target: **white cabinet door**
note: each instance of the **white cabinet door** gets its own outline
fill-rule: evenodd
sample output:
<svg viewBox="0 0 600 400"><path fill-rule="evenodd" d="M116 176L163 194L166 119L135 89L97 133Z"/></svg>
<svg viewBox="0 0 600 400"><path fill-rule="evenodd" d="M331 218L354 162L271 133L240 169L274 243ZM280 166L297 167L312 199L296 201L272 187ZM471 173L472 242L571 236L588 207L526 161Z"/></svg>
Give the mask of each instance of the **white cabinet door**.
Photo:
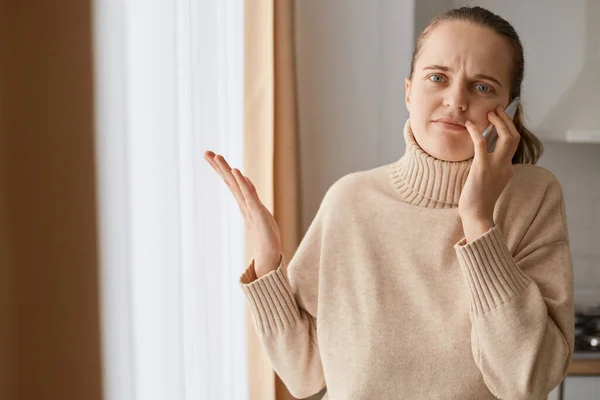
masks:
<svg viewBox="0 0 600 400"><path fill-rule="evenodd" d="M564 400L596 400L600 399L600 376L568 376L564 382Z"/></svg>

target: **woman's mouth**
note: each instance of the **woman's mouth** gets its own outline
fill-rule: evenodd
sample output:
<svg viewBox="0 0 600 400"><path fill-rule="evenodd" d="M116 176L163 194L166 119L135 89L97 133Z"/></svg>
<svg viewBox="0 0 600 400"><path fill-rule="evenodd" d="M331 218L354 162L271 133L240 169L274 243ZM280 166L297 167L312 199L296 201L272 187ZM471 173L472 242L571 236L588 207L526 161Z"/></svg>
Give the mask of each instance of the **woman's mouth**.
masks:
<svg viewBox="0 0 600 400"><path fill-rule="evenodd" d="M465 126L457 123L450 122L443 120L436 120L432 122L439 127L445 130L456 131L462 131L466 130Z"/></svg>

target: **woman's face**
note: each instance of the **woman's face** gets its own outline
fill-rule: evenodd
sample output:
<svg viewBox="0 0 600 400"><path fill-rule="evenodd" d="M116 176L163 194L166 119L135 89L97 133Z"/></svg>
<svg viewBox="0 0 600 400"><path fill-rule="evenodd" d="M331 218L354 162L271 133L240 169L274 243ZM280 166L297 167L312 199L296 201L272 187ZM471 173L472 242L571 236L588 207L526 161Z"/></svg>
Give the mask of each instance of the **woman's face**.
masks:
<svg viewBox="0 0 600 400"><path fill-rule="evenodd" d="M464 125L467 120L472 121L481 132L490 124L486 114L499 105L506 107L509 101L510 87L510 75L512 67L512 53L508 40L489 29L465 21L448 21L440 24L431 31L424 41L416 62L412 78L406 80L406 103L410 116L411 127L415 138L420 147L433 157L448 161L459 161L466 160L474 156L474 147L470 136Z"/></svg>

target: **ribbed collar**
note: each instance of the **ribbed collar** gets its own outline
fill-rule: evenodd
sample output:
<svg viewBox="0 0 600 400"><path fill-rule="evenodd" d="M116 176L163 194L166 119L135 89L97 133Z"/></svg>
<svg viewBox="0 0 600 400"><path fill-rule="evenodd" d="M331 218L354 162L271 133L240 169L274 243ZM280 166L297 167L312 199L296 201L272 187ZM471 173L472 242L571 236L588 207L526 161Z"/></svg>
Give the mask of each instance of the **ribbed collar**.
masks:
<svg viewBox="0 0 600 400"><path fill-rule="evenodd" d="M391 173L392 184L401 197L403 201L414 205L431 208L448 208L457 207L461 192L467 178L473 159L455 162L442 160L432 157L421 148L416 141L410 126L410 120L407 120L404 129L406 148L404 155L396 162L392 164Z"/></svg>

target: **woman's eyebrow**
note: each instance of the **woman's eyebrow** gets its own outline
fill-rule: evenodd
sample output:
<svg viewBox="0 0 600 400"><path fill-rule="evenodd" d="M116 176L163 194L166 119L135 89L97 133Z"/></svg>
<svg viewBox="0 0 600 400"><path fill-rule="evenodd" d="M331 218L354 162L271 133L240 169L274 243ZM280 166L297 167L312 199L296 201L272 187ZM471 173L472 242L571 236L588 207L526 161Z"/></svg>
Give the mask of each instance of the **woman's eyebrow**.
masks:
<svg viewBox="0 0 600 400"><path fill-rule="evenodd" d="M483 74L478 74L474 76L476 77L474 78L482 79L486 79L491 81L502 87L502 84L496 79L491 76ZM424 68L422 69L425 70L435 70L450 71L451 73L451 69L449 67L438 65L431 65Z"/></svg>

